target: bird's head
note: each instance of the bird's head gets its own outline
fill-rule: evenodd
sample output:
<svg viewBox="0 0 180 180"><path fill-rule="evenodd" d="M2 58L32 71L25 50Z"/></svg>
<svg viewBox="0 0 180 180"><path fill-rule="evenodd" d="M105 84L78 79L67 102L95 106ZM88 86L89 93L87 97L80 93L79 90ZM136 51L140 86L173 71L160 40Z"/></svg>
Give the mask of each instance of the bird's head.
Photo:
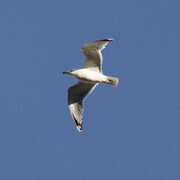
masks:
<svg viewBox="0 0 180 180"><path fill-rule="evenodd" d="M63 74L72 74L75 70L76 69L72 69L66 72L63 72Z"/></svg>

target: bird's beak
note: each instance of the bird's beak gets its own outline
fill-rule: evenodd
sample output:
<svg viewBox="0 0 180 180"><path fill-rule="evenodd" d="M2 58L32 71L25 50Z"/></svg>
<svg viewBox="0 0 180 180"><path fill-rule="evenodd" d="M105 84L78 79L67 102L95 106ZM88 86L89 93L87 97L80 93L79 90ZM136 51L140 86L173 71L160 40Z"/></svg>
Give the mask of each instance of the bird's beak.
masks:
<svg viewBox="0 0 180 180"><path fill-rule="evenodd" d="M62 72L62 74L70 74L67 72Z"/></svg>

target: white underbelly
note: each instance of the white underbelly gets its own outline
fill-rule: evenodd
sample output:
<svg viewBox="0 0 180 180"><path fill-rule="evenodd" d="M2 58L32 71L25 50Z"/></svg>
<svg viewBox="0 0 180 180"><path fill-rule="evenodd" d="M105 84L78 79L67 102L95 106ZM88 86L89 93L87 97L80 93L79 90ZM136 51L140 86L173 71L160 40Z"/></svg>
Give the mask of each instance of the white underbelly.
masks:
<svg viewBox="0 0 180 180"><path fill-rule="evenodd" d="M99 83L103 82L107 80L107 77L104 75L100 73L93 71L85 69L82 69L77 71L77 75L76 77L79 81L88 82L92 82Z"/></svg>

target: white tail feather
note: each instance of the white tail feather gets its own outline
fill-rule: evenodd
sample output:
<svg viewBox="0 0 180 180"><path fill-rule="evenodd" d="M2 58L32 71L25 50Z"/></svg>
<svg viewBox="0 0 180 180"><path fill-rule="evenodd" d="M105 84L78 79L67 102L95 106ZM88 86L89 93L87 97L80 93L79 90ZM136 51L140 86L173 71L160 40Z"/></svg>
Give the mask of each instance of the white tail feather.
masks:
<svg viewBox="0 0 180 180"><path fill-rule="evenodd" d="M108 80L106 83L107 84L108 84L115 87L118 85L118 80L119 82L118 78L114 78L114 77L107 76Z"/></svg>

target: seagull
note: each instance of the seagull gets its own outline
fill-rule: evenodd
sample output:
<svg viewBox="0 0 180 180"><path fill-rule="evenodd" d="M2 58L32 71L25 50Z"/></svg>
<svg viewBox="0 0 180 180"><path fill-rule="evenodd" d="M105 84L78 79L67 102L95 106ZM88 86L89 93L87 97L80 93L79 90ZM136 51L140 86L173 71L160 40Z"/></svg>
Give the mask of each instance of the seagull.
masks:
<svg viewBox="0 0 180 180"><path fill-rule="evenodd" d="M99 83L103 83L108 84L115 87L118 85L118 78L111 77L109 76L103 75L102 68L102 64L103 60L101 52L101 50L103 50L107 44L114 40L115 39L109 38L111 39L105 39L91 42L84 45L81 49L85 57L85 62L81 69L73 69L66 72L63 72L63 74L68 74L72 76L78 80L78 83L72 86L68 89L68 104L71 115L74 122L76 126L78 131L80 132L82 131L83 111L83 102L88 95L90 95L95 88Z"/></svg>

